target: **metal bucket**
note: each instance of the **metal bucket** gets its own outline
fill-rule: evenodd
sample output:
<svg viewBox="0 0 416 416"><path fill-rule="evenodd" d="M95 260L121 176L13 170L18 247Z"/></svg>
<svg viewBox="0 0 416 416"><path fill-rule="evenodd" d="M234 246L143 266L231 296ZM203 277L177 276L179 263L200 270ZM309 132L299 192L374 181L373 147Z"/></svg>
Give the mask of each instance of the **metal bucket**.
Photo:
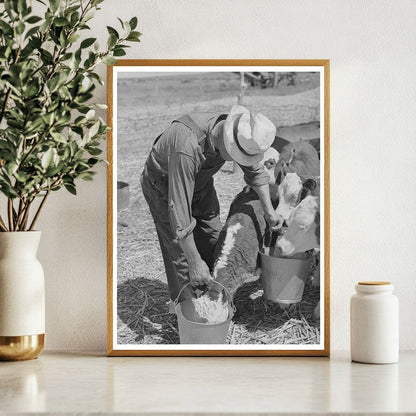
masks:
<svg viewBox="0 0 416 416"><path fill-rule="evenodd" d="M117 211L120 211L128 208L130 200L130 197L129 184L125 182L119 181L117 181Z"/></svg>
<svg viewBox="0 0 416 416"><path fill-rule="evenodd" d="M300 302L302 299L305 283L309 273L310 267L310 261L307 253L300 253L290 257L278 257L273 255L269 255L265 253L260 253L261 263L261 276L263 285L264 295L266 299L276 302L283 308L291 304Z"/></svg>
<svg viewBox="0 0 416 416"><path fill-rule="evenodd" d="M197 316L192 299L187 299L179 302L179 299L182 292L189 284L184 285L178 295L175 301L175 310L177 317L180 341L181 344L225 344L227 337L231 321L235 312L235 308L230 296L224 286L217 282L216 283L222 287L227 295L229 306L228 318L226 321L214 324L198 322Z"/></svg>

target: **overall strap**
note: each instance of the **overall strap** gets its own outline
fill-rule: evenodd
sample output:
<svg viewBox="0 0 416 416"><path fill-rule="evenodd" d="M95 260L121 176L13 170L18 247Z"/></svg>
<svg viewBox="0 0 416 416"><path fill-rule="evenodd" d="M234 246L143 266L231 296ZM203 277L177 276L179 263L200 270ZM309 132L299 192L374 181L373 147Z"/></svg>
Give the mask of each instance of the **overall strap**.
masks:
<svg viewBox="0 0 416 416"><path fill-rule="evenodd" d="M189 115L183 115L177 119L173 120L172 123L177 122L181 123L193 131L197 137L199 143L200 143L205 139L207 135L195 122Z"/></svg>

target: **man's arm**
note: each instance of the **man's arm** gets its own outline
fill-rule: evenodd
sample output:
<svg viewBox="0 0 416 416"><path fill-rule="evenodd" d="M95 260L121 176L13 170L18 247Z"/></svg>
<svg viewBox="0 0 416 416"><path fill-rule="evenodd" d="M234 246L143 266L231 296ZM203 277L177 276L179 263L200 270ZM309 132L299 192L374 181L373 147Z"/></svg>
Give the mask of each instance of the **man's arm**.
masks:
<svg viewBox="0 0 416 416"><path fill-rule="evenodd" d="M281 218L275 211L272 205L269 188L269 183L270 177L262 163L258 163L253 166L244 166L240 165L244 173L244 178L247 184L251 186L255 190L258 195L260 199L266 220L272 228L277 225L281 219Z"/></svg>
<svg viewBox="0 0 416 416"><path fill-rule="evenodd" d="M180 152L176 152L170 154L169 167L169 193L168 197L169 203L169 221L176 240L183 251L189 267L189 278L191 283L195 284L202 283L206 283L211 280L211 276L208 266L202 259L195 244L193 233L196 221L192 216L192 202L194 190L195 174L195 160L190 156Z"/></svg>
<svg viewBox="0 0 416 416"><path fill-rule="evenodd" d="M266 220L269 224L272 227L279 223L279 221L281 218L275 211L272 204L270 196L269 187L268 183L263 185L258 185L253 187L260 199L265 216Z"/></svg>
<svg viewBox="0 0 416 416"><path fill-rule="evenodd" d="M193 235L192 233L180 240L178 242L186 257L189 267L189 276L191 284L207 283L212 279L209 268L206 263L202 259L196 247Z"/></svg>

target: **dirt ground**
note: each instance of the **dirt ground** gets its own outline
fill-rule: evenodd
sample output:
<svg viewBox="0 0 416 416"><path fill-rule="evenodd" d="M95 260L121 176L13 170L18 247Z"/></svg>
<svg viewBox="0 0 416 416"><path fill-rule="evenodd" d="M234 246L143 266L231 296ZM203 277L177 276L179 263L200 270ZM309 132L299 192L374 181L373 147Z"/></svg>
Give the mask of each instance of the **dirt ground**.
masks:
<svg viewBox="0 0 416 416"><path fill-rule="evenodd" d="M167 303L169 299L163 263L152 219L140 188L139 178L153 141L170 123L176 116L197 111L219 111L228 112L232 105L236 104L239 91L239 75L230 73L207 73L171 75L162 77L120 78L118 84L117 138L113 140L117 148L117 180L130 183L130 206L118 214L117 240L118 324L118 344L154 344L179 342L176 316L168 313ZM275 304L263 300L261 283L256 275L234 297L238 312L233 321L227 342L235 344L319 344L319 322L313 320L312 311L319 298L319 288L314 288L308 281L302 302L283 311ZM264 113L284 132L286 126L311 125L316 132L316 126L319 121L319 75L315 73L302 73L297 76L295 86L280 85L276 88L249 88L244 97L244 104L253 111ZM215 184L221 207L221 221L225 221L231 201L244 185L242 174L238 169L234 172L232 164L227 162L224 167L215 177ZM308 135L308 129L300 128L301 134Z"/></svg>

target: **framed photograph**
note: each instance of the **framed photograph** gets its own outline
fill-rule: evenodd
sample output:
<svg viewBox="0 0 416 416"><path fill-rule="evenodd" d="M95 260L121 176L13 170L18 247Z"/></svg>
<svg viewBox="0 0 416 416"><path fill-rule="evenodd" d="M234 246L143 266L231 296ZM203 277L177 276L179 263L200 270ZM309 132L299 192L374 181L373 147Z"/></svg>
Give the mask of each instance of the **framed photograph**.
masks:
<svg viewBox="0 0 416 416"><path fill-rule="evenodd" d="M328 356L330 343L329 322L329 249L330 245L329 192L329 60L120 60L116 65L108 67L108 123L111 128L108 138L108 325L107 355L114 356Z"/></svg>

